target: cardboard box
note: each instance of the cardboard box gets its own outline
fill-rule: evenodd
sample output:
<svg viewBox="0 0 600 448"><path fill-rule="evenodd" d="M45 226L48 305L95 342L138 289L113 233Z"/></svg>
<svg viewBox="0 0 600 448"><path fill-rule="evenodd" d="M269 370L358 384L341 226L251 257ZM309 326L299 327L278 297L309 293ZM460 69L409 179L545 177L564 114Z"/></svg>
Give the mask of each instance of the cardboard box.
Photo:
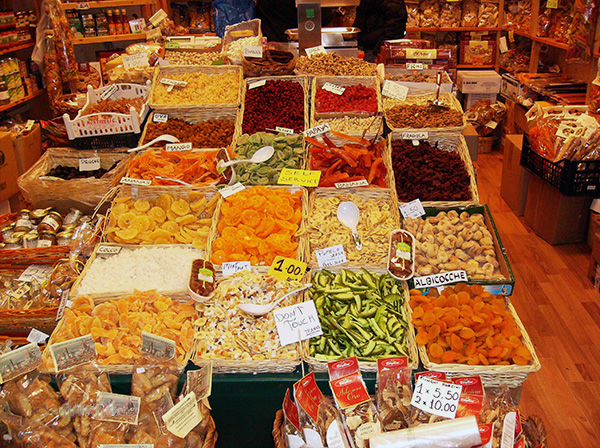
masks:
<svg viewBox="0 0 600 448"><path fill-rule="evenodd" d="M590 213L587 242L590 248L593 248L593 243L594 237L596 233L600 233L600 214L592 210Z"/></svg>
<svg viewBox="0 0 600 448"><path fill-rule="evenodd" d="M472 124L468 124L462 134L464 136L469 152L472 161L476 161L478 153L478 145L479 137L473 125Z"/></svg>
<svg viewBox="0 0 600 448"><path fill-rule="evenodd" d="M465 94L468 93L499 93L501 89L501 84L502 78L498 73L492 70L486 70L464 71L458 71L457 87L459 91Z"/></svg>
<svg viewBox="0 0 600 448"><path fill-rule="evenodd" d="M536 234L552 245L578 243L585 241L588 222L588 214L592 198L586 197L573 197L563 195L555 188L537 176L530 176L524 215L526 224L533 229Z"/></svg>
<svg viewBox="0 0 600 448"><path fill-rule="evenodd" d="M41 134L41 129L40 125L36 123L31 131L27 135L13 138L13 144L19 175L23 174L40 158L42 153Z"/></svg>
<svg viewBox="0 0 600 448"><path fill-rule="evenodd" d="M524 95L524 85L519 81L515 75L508 73L502 75L501 89L501 93L504 95L515 99L520 96Z"/></svg>
<svg viewBox="0 0 600 448"><path fill-rule="evenodd" d="M17 167L17 164L13 147L11 134L8 132L0 132L0 202L7 200L12 196L18 193L17 179L19 175Z"/></svg>
<svg viewBox="0 0 600 448"><path fill-rule="evenodd" d="M463 105L466 112L476 103L481 100L489 100L492 104L497 102L497 93L470 93L462 96Z"/></svg>
<svg viewBox="0 0 600 448"><path fill-rule="evenodd" d="M504 140L503 153L503 160L501 184L501 196L516 216L523 216L525 211L525 207L527 196L527 192L531 173L520 165L523 137L522 135L507 135Z"/></svg>

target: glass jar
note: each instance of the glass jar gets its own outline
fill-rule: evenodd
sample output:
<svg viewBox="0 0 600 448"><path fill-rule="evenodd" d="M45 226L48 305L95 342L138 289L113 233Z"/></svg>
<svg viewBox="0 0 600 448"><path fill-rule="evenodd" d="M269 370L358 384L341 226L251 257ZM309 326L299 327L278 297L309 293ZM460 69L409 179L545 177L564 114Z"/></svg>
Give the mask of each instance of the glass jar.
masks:
<svg viewBox="0 0 600 448"><path fill-rule="evenodd" d="M28 209L24 209L19 212L15 226L15 231L18 232L22 231L27 232L34 228L30 218L30 212Z"/></svg>
<svg viewBox="0 0 600 448"><path fill-rule="evenodd" d="M21 241L21 239L13 236L5 240L5 244L4 248L7 249L15 249L22 248Z"/></svg>
<svg viewBox="0 0 600 448"><path fill-rule="evenodd" d="M51 230L44 230L39 233L37 244L37 248L44 247L49 247L57 244L57 236L55 232Z"/></svg>
<svg viewBox="0 0 600 448"><path fill-rule="evenodd" d="M71 230L66 230L57 234L57 244L60 246L67 246L71 244L72 239L75 233Z"/></svg>
<svg viewBox="0 0 600 448"><path fill-rule="evenodd" d="M24 235L22 240L22 244L24 248L35 248L37 247L38 237L38 232L34 230L29 232Z"/></svg>
<svg viewBox="0 0 600 448"><path fill-rule="evenodd" d="M76 225L82 215L81 211L75 208L71 208L65 218L64 221L63 225L65 229L69 226Z"/></svg>
<svg viewBox="0 0 600 448"><path fill-rule="evenodd" d="M55 233L62 227L63 222L63 218L61 214L55 211L50 211L44 218L39 225L37 229L40 233L44 231L51 231Z"/></svg>
<svg viewBox="0 0 600 448"><path fill-rule="evenodd" d="M38 225L44 218L48 213L50 209L36 209L31 212L30 216L32 221L34 225Z"/></svg>
<svg viewBox="0 0 600 448"><path fill-rule="evenodd" d="M6 226L1 229L0 228L0 233L2 237L3 240L5 240L11 237L14 232L14 223L11 224Z"/></svg>

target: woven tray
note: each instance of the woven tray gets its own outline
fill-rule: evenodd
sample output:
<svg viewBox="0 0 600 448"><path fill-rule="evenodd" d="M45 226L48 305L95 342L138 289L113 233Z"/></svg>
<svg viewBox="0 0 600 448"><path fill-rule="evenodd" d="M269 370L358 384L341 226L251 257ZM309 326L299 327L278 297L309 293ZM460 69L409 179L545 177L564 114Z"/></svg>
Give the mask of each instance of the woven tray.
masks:
<svg viewBox="0 0 600 448"><path fill-rule="evenodd" d="M410 317L409 290L405 281L396 281L400 286L402 295L404 299L404 303L402 307L406 317L408 326L407 331L407 347L409 354L409 362L408 367L414 370L419 366L419 358L415 336L415 331ZM303 341L303 352L305 355L304 361L307 362L312 369L319 372L323 372L327 371L327 367L328 361L323 361L310 356L309 354L309 341ZM371 362L359 361L359 366L361 371L370 372L377 372L377 362ZM387 273L387 269L368 269L371 273L382 274ZM336 274L343 268L336 266L325 269ZM355 267L351 268L344 267L343 269L356 272L361 270ZM320 268L312 271L315 272L325 270ZM387 355L383 357L389 357L395 355Z"/></svg>
<svg viewBox="0 0 600 448"><path fill-rule="evenodd" d="M338 112L318 113L316 109L316 91L320 88L327 82L344 87L355 86L360 84L375 89L377 97L377 108L378 112L382 112L382 104L381 89L378 77L360 76L353 77L349 76L318 76L313 78L312 84L311 101L312 106L311 115L311 124L320 119L327 118L354 117L359 117L363 118L375 115L368 112Z"/></svg>
<svg viewBox="0 0 600 448"><path fill-rule="evenodd" d="M284 417L283 410L281 409L276 412L276 413L272 431L273 439L275 448L286 448L285 436L283 432L283 424Z"/></svg>
<svg viewBox="0 0 600 448"><path fill-rule="evenodd" d="M116 186L127 170L131 155L124 153L111 153L82 150L76 151L65 148L54 148L48 150L29 170L18 178L18 185L26 201L31 203L33 207L40 208L52 207L65 215L71 208L77 208L86 214L90 214L112 187ZM46 175L51 169L59 165L79 167L79 159L88 157L99 157L102 168L109 169L115 162L119 162L115 168L100 179L93 178L65 180L42 180L38 178Z"/></svg>
<svg viewBox="0 0 600 448"><path fill-rule="evenodd" d="M149 102L151 108L162 113L176 113L179 111L203 108L237 109L241 102L243 83L242 70L240 66L226 66L228 65L216 66L183 65L179 66L166 66L160 67L155 70ZM155 98L157 86L161 78L171 75L181 75L190 73L217 74L232 72L236 73L239 81L239 88L236 103L212 104L208 103L198 104L179 104L175 105L158 103Z"/></svg>
<svg viewBox="0 0 600 448"><path fill-rule="evenodd" d="M480 201L474 168L470 156L466 142L463 136L459 134L433 134L425 141L433 147L437 146L438 149L450 152L457 152L464 164L470 179L470 185L471 199L467 201L422 201L423 206L439 207L452 206L479 205ZM389 145L390 160L389 161L391 167L392 175L394 175L393 171L392 143L396 138L390 138ZM394 176L392 183L395 189L396 188ZM405 202L398 200L401 205Z"/></svg>
<svg viewBox="0 0 600 448"><path fill-rule="evenodd" d="M309 219L315 206L315 199L318 197L329 197L346 194L355 194L365 200L374 200L379 202L386 201L389 205L392 218L396 226L395 228L400 228L400 217L396 195L394 189L372 188L360 188L337 189L335 188L319 188L314 190L311 194L309 200L309 213L306 220L306 228L310 237ZM380 242L385 248L385 259L381 264L361 262L348 262L339 266L345 268L359 268L363 267L367 269L387 269L387 258L389 243L389 234ZM304 258L311 268L319 268L316 259L312 259L313 248L311 247L310 238L307 236L306 251Z"/></svg>

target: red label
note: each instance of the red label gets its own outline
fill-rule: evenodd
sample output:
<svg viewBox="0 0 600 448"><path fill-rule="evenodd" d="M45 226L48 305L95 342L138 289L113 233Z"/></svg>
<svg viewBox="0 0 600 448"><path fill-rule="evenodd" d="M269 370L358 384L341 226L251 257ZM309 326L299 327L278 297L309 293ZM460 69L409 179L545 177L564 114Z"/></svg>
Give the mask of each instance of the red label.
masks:
<svg viewBox="0 0 600 448"><path fill-rule="evenodd" d="M484 389L481 380L481 376L471 376L467 377L460 377L452 378L451 381L455 384L461 385L463 387L462 394L484 396Z"/></svg>
<svg viewBox="0 0 600 448"><path fill-rule="evenodd" d="M483 409L484 403L484 398L479 396L471 395L466 395L462 394L459 401L456 414L456 418L470 416L470 415L474 416L478 418Z"/></svg>
<svg viewBox="0 0 600 448"><path fill-rule="evenodd" d="M295 403L292 402L289 389L288 389L285 396L284 400L283 407L284 414L288 421L300 432L301 432L300 424L299 419L298 409Z"/></svg>
<svg viewBox="0 0 600 448"><path fill-rule="evenodd" d="M523 436L521 439L517 441L514 445L514 448L525 448L525 441Z"/></svg>
<svg viewBox="0 0 600 448"><path fill-rule="evenodd" d="M315 379L314 372L310 372L310 373L304 376L299 382L304 390L313 401L318 404L322 403L324 396L318 386Z"/></svg>
<svg viewBox="0 0 600 448"><path fill-rule="evenodd" d="M432 380L445 381L446 379L446 373L444 372L430 371L425 371L427 372L423 372L415 373L415 384L419 377L423 376L427 378L434 379Z"/></svg>
<svg viewBox="0 0 600 448"><path fill-rule="evenodd" d="M489 424L478 425L479 427L480 436L482 441L482 445L484 445L490 442L493 432L493 423L487 423Z"/></svg>
<svg viewBox="0 0 600 448"><path fill-rule="evenodd" d="M370 400L369 394L362 379L361 373L355 373L330 381L330 386L338 404L341 409L345 409L351 407L367 402Z"/></svg>
<svg viewBox="0 0 600 448"><path fill-rule="evenodd" d="M515 428L515 439L521 435L523 431L521 420L520 410L519 412L517 409L516 413L517 412Z"/></svg>
<svg viewBox="0 0 600 448"><path fill-rule="evenodd" d="M319 404L312 400L308 393L300 384L301 380L294 384L294 396L297 403L310 418L316 423L318 418Z"/></svg>
<svg viewBox="0 0 600 448"><path fill-rule="evenodd" d="M328 368L330 380L334 380L354 373L359 371L359 367L357 357L353 357L331 362L328 363Z"/></svg>
<svg viewBox="0 0 600 448"><path fill-rule="evenodd" d="M378 371L380 372L385 369L399 369L408 367L408 357L392 357L390 358L379 358L377 362L378 364Z"/></svg>
<svg viewBox="0 0 600 448"><path fill-rule="evenodd" d="M378 364L377 381L380 388L385 388L385 385L388 379L398 382L401 384L406 385L410 384L411 371L408 367L408 357L392 357L390 358L379 358L377 364Z"/></svg>

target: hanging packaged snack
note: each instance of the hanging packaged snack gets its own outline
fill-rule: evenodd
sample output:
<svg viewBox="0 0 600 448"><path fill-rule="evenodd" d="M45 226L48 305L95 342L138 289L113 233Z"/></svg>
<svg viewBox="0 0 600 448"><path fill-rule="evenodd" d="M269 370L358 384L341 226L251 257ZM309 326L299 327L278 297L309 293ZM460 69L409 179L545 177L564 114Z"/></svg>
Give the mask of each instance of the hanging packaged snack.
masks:
<svg viewBox="0 0 600 448"><path fill-rule="evenodd" d="M78 78L77 64L72 41L73 37L72 32L59 0L45 0L43 5L49 17L51 26L55 33L56 37L56 47L60 69L60 73L62 82L67 82L76 81Z"/></svg>
<svg viewBox="0 0 600 448"><path fill-rule="evenodd" d="M44 56L44 73L45 83L50 105L57 114L58 112L58 103L63 94L62 81L61 83L58 55L56 49L56 44L55 33L51 30L46 30L46 50Z"/></svg>
<svg viewBox="0 0 600 448"><path fill-rule="evenodd" d="M482 27L493 28L498 27L499 6L496 0L482 0L479 11L478 27Z"/></svg>
<svg viewBox="0 0 600 448"><path fill-rule="evenodd" d="M429 27L434 27L438 26L439 21L440 7L438 0L423 0L420 4L420 27L426 28Z"/></svg>
<svg viewBox="0 0 600 448"><path fill-rule="evenodd" d="M479 18L480 2L476 0L464 0L462 6L462 19L461 23L462 27L476 27L478 24Z"/></svg>
<svg viewBox="0 0 600 448"><path fill-rule="evenodd" d="M440 5L440 9L439 26L442 27L455 28L461 26L462 6L460 2L454 1L442 1Z"/></svg>
<svg viewBox="0 0 600 448"><path fill-rule="evenodd" d="M291 399L290 394L290 390L288 389L284 398L283 407L283 432L287 445L291 447L302 446L305 444L300 424L298 406Z"/></svg>
<svg viewBox="0 0 600 448"><path fill-rule="evenodd" d="M419 2L414 0L406 1L407 17L406 28L418 28L420 24Z"/></svg>
<svg viewBox="0 0 600 448"><path fill-rule="evenodd" d="M412 392L411 387L411 378L412 370L408 365L408 359L405 357L398 357L394 358L382 358L378 359L377 381L377 407L382 424L385 431L392 431L409 427L410 421L410 404Z"/></svg>
<svg viewBox="0 0 600 448"><path fill-rule="evenodd" d="M537 37L550 37L550 29L552 25L552 21L553 9L547 7L548 2L544 2L543 6L540 6L540 13L538 18L538 22Z"/></svg>
<svg viewBox="0 0 600 448"><path fill-rule="evenodd" d="M588 62L592 55L592 47L595 28L594 24L597 13L597 5L594 1L588 0L575 0L573 7L572 15L573 20L570 25L567 35L567 43L572 47L567 52L565 63L572 63L583 64Z"/></svg>

